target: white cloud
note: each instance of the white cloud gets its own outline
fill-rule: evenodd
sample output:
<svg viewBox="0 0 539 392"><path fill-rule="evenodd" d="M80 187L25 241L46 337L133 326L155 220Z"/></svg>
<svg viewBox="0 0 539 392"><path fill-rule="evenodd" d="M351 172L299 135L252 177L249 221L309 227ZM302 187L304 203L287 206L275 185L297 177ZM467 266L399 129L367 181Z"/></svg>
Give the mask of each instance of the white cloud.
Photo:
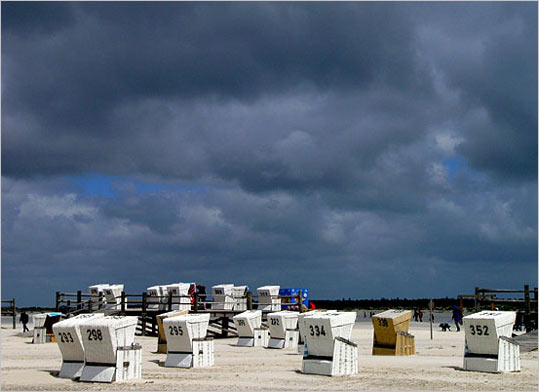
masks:
<svg viewBox="0 0 539 392"><path fill-rule="evenodd" d="M98 212L97 208L91 205L83 203L77 200L77 194L67 194L60 196L44 196L36 194L29 194L24 202L20 206L20 217L32 217L34 218L42 216L51 218L56 217L61 217L72 218L75 216L83 216L89 218L94 218Z"/></svg>
<svg viewBox="0 0 539 392"><path fill-rule="evenodd" d="M444 152L450 155L455 155L455 148L459 145L464 142L464 139L452 133L443 133L435 135L435 139L437 147Z"/></svg>
<svg viewBox="0 0 539 392"><path fill-rule="evenodd" d="M447 169L442 165L438 163L433 163L429 166L428 171L428 173L430 181L434 184L439 185L447 185L448 176L447 175Z"/></svg>

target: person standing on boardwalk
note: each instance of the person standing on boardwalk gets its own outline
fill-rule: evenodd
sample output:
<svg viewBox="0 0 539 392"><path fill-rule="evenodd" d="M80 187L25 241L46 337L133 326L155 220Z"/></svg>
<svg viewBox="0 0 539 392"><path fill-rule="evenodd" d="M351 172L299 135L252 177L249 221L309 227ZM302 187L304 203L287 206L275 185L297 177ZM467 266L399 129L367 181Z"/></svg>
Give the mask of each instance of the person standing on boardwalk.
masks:
<svg viewBox="0 0 539 392"><path fill-rule="evenodd" d="M517 310L516 315L515 323L513 329L517 331L522 331L522 327L523 321L522 312L519 311L521 310Z"/></svg>
<svg viewBox="0 0 539 392"><path fill-rule="evenodd" d="M20 321L23 325L23 332L29 331L27 324L29 320L29 317L27 313L23 310L21 310L20 319Z"/></svg>
<svg viewBox="0 0 539 392"><path fill-rule="evenodd" d="M206 289L205 286L201 284L197 284L196 287L196 291L198 296L199 294L199 309L207 310L206 309L206 305L207 304L203 303L207 301Z"/></svg>

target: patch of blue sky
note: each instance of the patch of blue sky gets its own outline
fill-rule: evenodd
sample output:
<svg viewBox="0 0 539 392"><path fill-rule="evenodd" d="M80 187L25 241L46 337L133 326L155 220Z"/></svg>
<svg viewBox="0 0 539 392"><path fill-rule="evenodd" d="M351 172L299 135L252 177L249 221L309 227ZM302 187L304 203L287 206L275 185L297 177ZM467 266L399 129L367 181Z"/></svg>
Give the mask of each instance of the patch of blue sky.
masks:
<svg viewBox="0 0 539 392"><path fill-rule="evenodd" d="M89 173L79 176L75 176L68 178L80 187L82 193L88 196L99 196L107 198L114 198L118 196L116 192L112 189L111 184L112 181L116 181L117 178L114 176L110 176L101 174L93 173Z"/></svg>
<svg viewBox="0 0 539 392"><path fill-rule="evenodd" d="M459 172L467 168L466 160L463 157L459 156L456 156L448 158L441 162L447 170L448 175L450 179L454 179L458 172Z"/></svg>
<svg viewBox="0 0 539 392"><path fill-rule="evenodd" d="M122 176L106 175L98 173L87 173L79 176L71 176L67 179L71 181L79 188L80 193L86 196L96 196L106 198L114 198L118 197L118 193L113 189L118 185L132 185L137 194L157 193L162 191L183 192L195 191L205 189L200 185L193 185L152 182L134 180L127 176Z"/></svg>

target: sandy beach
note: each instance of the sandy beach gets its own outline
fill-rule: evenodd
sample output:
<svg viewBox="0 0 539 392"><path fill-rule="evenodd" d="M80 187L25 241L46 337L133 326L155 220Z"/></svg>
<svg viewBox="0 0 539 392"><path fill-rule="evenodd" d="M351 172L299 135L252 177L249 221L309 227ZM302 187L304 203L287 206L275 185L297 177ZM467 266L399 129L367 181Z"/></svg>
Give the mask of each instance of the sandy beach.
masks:
<svg viewBox="0 0 539 392"><path fill-rule="evenodd" d="M20 329L12 330L4 323L2 330L2 390L234 390L441 390L531 390L536 391L538 387L538 351L521 354L521 373L493 374L462 371L462 359L464 347L464 332L442 332L436 327L431 341L428 323L411 323L410 331L416 338L417 355L406 357L384 357L371 355L373 329L369 319L359 320L353 329L352 340L359 345L359 374L347 377L330 377L300 374L302 357L291 350L275 350L260 348L245 348L235 347L236 338L220 339L215 340L215 366L209 368L187 369L166 368L162 366L166 355L155 353L157 338L137 336L135 340L143 346L143 379L132 382L105 384L82 383L56 377L61 365L61 354L55 343L37 345L31 344L31 337L21 335Z"/></svg>
<svg viewBox="0 0 539 392"><path fill-rule="evenodd" d="M538 320L539 309L538 140L538 1L6 1L1 6L1 167L1 291L4 309L0 327L0 391L210 391L539 391ZM295 315L269 315L270 311L305 309L351 311L345 315L326 314L306 321L307 359L294 348L236 347L238 337L220 338L236 330L263 345L272 326L272 346L296 343ZM82 347L72 320L56 328L59 343L32 344L32 332L24 333L18 316L15 329L8 315L23 310L36 320L36 343L51 339L51 322L91 311L119 317L82 321ZM157 336L133 336L134 331L156 335L157 317L176 308L197 316L166 321L171 356L158 352ZM246 309L263 311L264 326L245 319L232 330L233 317ZM438 325L460 320L462 314L467 330L443 332ZM81 375L84 380L130 380L111 384L75 381L58 376ZM513 340L513 325L535 332ZM399 311L376 317L376 340L371 317L392 308ZM409 330L404 309L418 315ZM333 377L301 373L305 371L354 375ZM466 370L513 370L522 369L512 373L483 373ZM165 366L197 364L193 370ZM56 312L53 320L36 314ZM433 340L429 326L435 309Z"/></svg>

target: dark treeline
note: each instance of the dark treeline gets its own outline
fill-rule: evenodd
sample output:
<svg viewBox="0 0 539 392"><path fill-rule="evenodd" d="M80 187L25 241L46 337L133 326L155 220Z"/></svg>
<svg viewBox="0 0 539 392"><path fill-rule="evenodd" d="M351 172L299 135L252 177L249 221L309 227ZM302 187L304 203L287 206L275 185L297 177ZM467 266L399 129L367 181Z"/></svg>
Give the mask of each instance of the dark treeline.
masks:
<svg viewBox="0 0 539 392"><path fill-rule="evenodd" d="M379 309L392 308L421 309L428 309L430 299L426 298L415 299L397 298L363 299L347 299L343 298L339 300L311 300L317 308L326 309L334 309L338 310L349 309ZM459 307L459 303L458 299L445 297L446 298L433 298L434 307L437 309L444 308L451 308L455 305ZM465 308L474 307L474 299L463 299L463 305Z"/></svg>
<svg viewBox="0 0 539 392"><path fill-rule="evenodd" d="M357 299L345 298L333 300L319 299L315 299L309 300L319 309L334 309L338 310L353 309L388 309L392 308L411 309L428 309L430 298L410 299L398 298L362 299ZM459 299L446 297L444 298L433 298L434 308L438 310L445 309L451 309L454 305L459 306ZM501 310L514 310L519 309L524 310L525 306L524 302L520 303L508 304L495 304ZM35 307L23 307L28 311L38 311L43 312L56 310L51 307ZM472 310L474 307L474 299L467 298L463 300L463 307ZM490 302L486 300L481 303L481 309L490 309ZM2 313L8 313L11 308L2 308ZM18 312L21 308L17 307Z"/></svg>

